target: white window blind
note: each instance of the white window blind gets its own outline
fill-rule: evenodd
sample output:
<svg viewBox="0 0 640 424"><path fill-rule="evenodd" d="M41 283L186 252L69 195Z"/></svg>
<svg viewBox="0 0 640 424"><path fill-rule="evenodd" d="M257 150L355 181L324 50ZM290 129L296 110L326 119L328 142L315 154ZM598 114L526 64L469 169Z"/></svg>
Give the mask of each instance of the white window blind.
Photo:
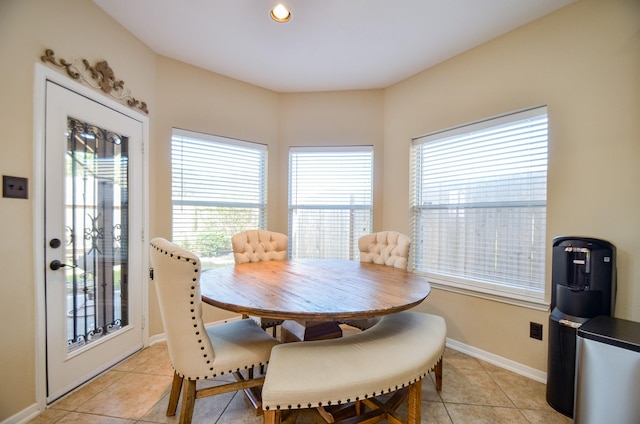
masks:
<svg viewBox="0 0 640 424"><path fill-rule="evenodd" d="M414 139L412 150L413 177L412 186L413 235L412 254L415 269L427 274L433 283L535 303L543 302L544 295L547 165L547 111L545 106L503 116Z"/></svg>
<svg viewBox="0 0 640 424"><path fill-rule="evenodd" d="M328 147L324 148L298 147L291 148L289 154L289 248L292 258L320 258L359 259L359 253L357 243L358 238L371 232L372 216L373 146L359 146L357 147Z"/></svg>
<svg viewBox="0 0 640 424"><path fill-rule="evenodd" d="M174 129L172 137L172 181L173 241L183 247L199 255L205 268L219 264L233 263L233 258L230 239L236 233L250 229L265 228L266 219L267 153L265 145L182 130Z"/></svg>

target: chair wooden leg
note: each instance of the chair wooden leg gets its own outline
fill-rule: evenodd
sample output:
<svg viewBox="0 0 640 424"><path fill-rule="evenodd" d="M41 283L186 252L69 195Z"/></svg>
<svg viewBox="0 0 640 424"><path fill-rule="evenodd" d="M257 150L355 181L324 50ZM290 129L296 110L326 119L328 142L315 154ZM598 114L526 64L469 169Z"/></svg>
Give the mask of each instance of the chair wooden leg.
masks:
<svg viewBox="0 0 640 424"><path fill-rule="evenodd" d="M178 374L174 372L174 375L172 384L168 406L166 416L174 416L176 413L179 398L182 387L183 379Z"/></svg>
<svg viewBox="0 0 640 424"><path fill-rule="evenodd" d="M434 368L435 368L435 373L436 387L437 391L441 391L442 390L443 378L443 358L441 357L438 361Z"/></svg>
<svg viewBox="0 0 640 424"><path fill-rule="evenodd" d="M414 383L409 386L408 401L408 407L407 424L421 424L421 382L417 382L419 383Z"/></svg>
<svg viewBox="0 0 640 424"><path fill-rule="evenodd" d="M266 410L268 411L264 411L263 419L263 423L266 424L281 424L281 411L275 410Z"/></svg>
<svg viewBox="0 0 640 424"><path fill-rule="evenodd" d="M180 424L191 424L195 402L196 394L196 380L186 380L186 384L183 389L183 395L180 418Z"/></svg>

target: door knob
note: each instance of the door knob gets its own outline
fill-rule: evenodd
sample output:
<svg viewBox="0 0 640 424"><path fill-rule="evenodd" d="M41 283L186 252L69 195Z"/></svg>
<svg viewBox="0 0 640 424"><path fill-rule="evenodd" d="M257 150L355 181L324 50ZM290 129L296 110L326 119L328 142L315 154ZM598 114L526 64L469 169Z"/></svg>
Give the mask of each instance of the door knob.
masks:
<svg viewBox="0 0 640 424"><path fill-rule="evenodd" d="M57 270L63 267L77 268L76 267L78 266L74 265L70 265L62 263L58 260L53 260L49 265L51 270Z"/></svg>

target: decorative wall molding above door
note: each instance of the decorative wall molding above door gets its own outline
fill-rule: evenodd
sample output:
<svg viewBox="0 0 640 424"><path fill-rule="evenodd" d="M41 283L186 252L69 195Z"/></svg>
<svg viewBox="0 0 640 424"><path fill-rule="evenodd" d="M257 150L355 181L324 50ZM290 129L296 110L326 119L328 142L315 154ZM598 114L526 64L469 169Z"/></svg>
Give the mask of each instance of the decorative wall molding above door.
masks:
<svg viewBox="0 0 640 424"><path fill-rule="evenodd" d="M45 54L41 56L41 60L46 63L50 63L61 68L65 68L68 75L72 78L86 84L95 89L99 89L113 98L124 104L148 114L147 103L133 97L129 89L124 89L124 81L116 79L114 72L109 65L107 61L99 61L92 67L86 58L81 60L75 59L70 62L64 59L56 59L53 49L46 49Z"/></svg>

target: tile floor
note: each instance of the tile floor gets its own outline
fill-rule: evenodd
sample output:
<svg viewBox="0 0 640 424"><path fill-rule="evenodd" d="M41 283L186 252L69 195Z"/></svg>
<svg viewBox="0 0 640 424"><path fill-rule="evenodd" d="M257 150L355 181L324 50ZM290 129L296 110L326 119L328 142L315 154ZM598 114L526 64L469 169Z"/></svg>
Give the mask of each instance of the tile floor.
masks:
<svg viewBox="0 0 640 424"><path fill-rule="evenodd" d="M554 411L545 401L545 385L488 363L448 348L444 355L443 388L441 392L437 392L431 375L423 380L422 411L422 422L442 424L501 423L520 423L569 424L572 420ZM166 345L161 343L149 347L134 355L55 403L30 422L30 424L54 423L61 424L79 423L90 424L178 423L178 417L165 417L168 394L173 372L168 357ZM228 393L196 401L193 423L240 424L262 424L262 417L251 410L241 393ZM288 415L285 424L318 424L323 422L315 410L306 410Z"/></svg>

